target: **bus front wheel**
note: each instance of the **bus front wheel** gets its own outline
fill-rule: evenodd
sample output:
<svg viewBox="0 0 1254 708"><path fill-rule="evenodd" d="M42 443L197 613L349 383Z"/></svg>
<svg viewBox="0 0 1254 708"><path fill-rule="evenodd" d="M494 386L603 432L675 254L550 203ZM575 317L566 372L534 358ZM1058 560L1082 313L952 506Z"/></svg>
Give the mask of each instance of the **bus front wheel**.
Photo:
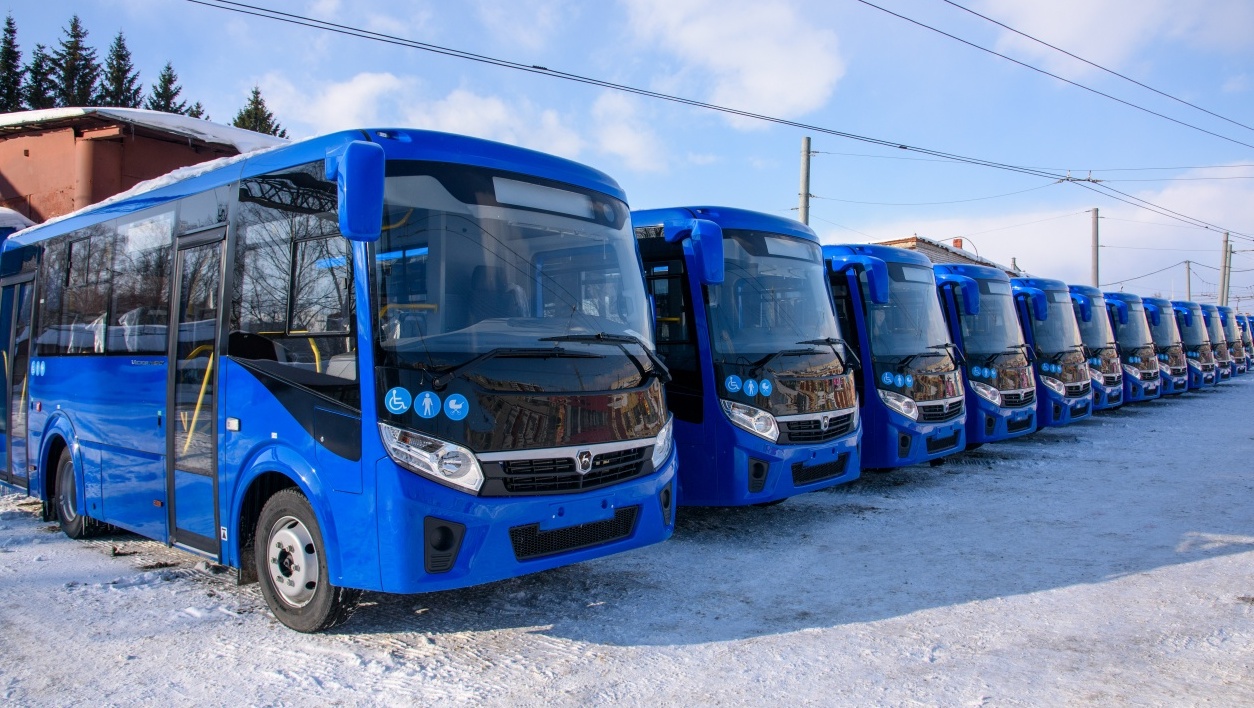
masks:
<svg viewBox="0 0 1254 708"><path fill-rule="evenodd" d="M56 470L56 510L60 526L65 535L72 539L81 539L87 537L90 527L87 519L80 514L77 505L76 475L71 450L67 447L61 453Z"/></svg>
<svg viewBox="0 0 1254 708"><path fill-rule="evenodd" d="M307 499L297 489L287 488L276 493L265 503L258 521L255 548L255 558L262 594L275 617L285 625L299 632L312 633L330 628L348 620L356 606L361 591L336 587L330 583L326 563L326 554L317 520Z"/></svg>

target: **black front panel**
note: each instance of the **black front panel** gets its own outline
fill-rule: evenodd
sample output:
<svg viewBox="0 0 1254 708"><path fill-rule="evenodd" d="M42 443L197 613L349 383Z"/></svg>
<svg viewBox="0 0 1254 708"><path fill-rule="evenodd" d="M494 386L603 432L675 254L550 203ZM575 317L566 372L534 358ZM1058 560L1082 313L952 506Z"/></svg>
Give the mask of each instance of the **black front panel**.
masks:
<svg viewBox="0 0 1254 708"><path fill-rule="evenodd" d="M549 556L604 544L626 538L633 534L640 506L617 508L613 518L564 528L542 531L539 524L533 524L511 528L509 532L516 560L521 561Z"/></svg>
<svg viewBox="0 0 1254 708"><path fill-rule="evenodd" d="M848 409L857 406L856 392L852 376L845 374L838 358L830 351L813 354L783 357L776 360L777 364L761 368L748 364L716 363L714 367L715 378L720 398L753 406L771 413L777 417ZM762 384L765 380L769 388L769 393L764 393Z"/></svg>
<svg viewBox="0 0 1254 708"><path fill-rule="evenodd" d="M651 460L652 445L599 454L593 457L590 470L586 473L580 474L573 457L525 459L481 463L485 480L480 496L524 496L589 491L652 474L654 470Z"/></svg>
<svg viewBox="0 0 1254 708"><path fill-rule="evenodd" d="M843 415L815 419L795 421L784 421L779 442L790 444L809 444L826 442L840 437L847 434L852 428L855 414L851 412Z"/></svg>

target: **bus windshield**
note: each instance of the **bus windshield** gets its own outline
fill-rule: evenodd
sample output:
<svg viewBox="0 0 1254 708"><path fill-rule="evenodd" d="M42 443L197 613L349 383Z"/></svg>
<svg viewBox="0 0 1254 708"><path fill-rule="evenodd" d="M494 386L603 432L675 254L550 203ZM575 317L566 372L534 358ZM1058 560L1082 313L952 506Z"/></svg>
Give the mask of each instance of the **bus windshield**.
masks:
<svg viewBox="0 0 1254 708"><path fill-rule="evenodd" d="M1181 343L1181 335L1174 316L1169 313L1171 312L1168 308L1165 313L1160 316L1157 325L1151 324L1151 332L1154 343L1160 347L1167 347L1179 344Z"/></svg>
<svg viewBox="0 0 1254 708"><path fill-rule="evenodd" d="M1227 322L1223 326L1226 341L1233 342L1240 340L1241 338L1236 322L1236 318L1235 315L1229 313L1227 316Z"/></svg>
<svg viewBox="0 0 1254 708"><path fill-rule="evenodd" d="M1139 302L1128 302L1128 320L1126 324L1121 324L1119 328L1118 343L1125 351L1129 351L1150 345L1152 341L1143 304Z"/></svg>
<svg viewBox="0 0 1254 708"><path fill-rule="evenodd" d="M841 337L832 307L822 305L830 302L821 250L818 244L793 237L755 231L724 229L724 283L707 287L707 309L713 352L718 363L758 361L764 356L782 352L814 353L833 358L835 354L832 348L815 343L832 341ZM790 370L802 364L784 358L771 365L778 372L782 366Z"/></svg>
<svg viewBox="0 0 1254 708"><path fill-rule="evenodd" d="M960 320L965 352L969 357L979 357L997 354L1017 349L1024 341L1017 320L1010 284L1007 280L977 280L980 293L979 314L962 313Z"/></svg>
<svg viewBox="0 0 1254 708"><path fill-rule="evenodd" d="M1220 317L1217 311L1211 311L1209 320L1206 324L1207 331L1210 342L1214 345L1218 345L1227 341L1223 331L1222 325L1220 322Z"/></svg>
<svg viewBox="0 0 1254 708"><path fill-rule="evenodd" d="M949 359L946 347L951 342L939 303L932 268L892 262L887 264L889 276L889 302L879 305L866 298L869 335L873 354L876 360L898 359L915 355L934 354ZM866 277L864 272L861 277L865 289ZM946 368L952 368L952 361L946 361ZM920 363L936 364L934 360Z"/></svg>
<svg viewBox="0 0 1254 708"><path fill-rule="evenodd" d="M1035 337L1037 350L1047 356L1078 348L1081 344L1081 339L1069 292L1062 290L1050 290L1045 293L1048 301L1046 321L1042 321L1032 318L1033 332ZM1095 307L1093 320L1104 319Z"/></svg>
<svg viewBox="0 0 1254 708"><path fill-rule="evenodd" d="M1079 313L1078 306L1074 307L1075 317L1083 345L1094 352L1115 346L1115 338L1106 308L1106 304L1103 295L1090 296L1092 316L1088 322L1084 322Z"/></svg>
<svg viewBox="0 0 1254 708"><path fill-rule="evenodd" d="M518 357L636 360L634 380L587 377L580 371L563 379L583 391L637 386L643 371L651 368L652 331L628 209L621 201L597 192L527 176L462 165L413 161L395 161L388 163L383 234L374 249L375 311L380 366L451 371L477 358L475 369L492 369L491 380L506 388L530 387L551 388L536 381L517 382ZM622 366L601 367L622 371Z"/></svg>
<svg viewBox="0 0 1254 708"><path fill-rule="evenodd" d="M1183 343L1189 347L1198 347L1205 344L1209 344L1210 340L1204 324L1201 307L1193 303L1188 309L1192 319L1192 325L1188 324L1182 315L1179 319L1179 325Z"/></svg>

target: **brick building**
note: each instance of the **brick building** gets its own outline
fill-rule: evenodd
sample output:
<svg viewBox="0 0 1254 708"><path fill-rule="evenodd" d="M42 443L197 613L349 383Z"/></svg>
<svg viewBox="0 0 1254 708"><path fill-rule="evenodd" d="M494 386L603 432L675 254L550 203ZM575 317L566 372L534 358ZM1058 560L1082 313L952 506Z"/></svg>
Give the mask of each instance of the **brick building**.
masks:
<svg viewBox="0 0 1254 708"><path fill-rule="evenodd" d="M877 242L881 245L891 246L920 252L929 257L933 263L977 265L996 268L1005 272L1011 277L1018 277L1025 274L1014 266L1008 267L981 257L962 248L962 239L955 239L955 247L936 241L915 235L909 237L895 239Z"/></svg>

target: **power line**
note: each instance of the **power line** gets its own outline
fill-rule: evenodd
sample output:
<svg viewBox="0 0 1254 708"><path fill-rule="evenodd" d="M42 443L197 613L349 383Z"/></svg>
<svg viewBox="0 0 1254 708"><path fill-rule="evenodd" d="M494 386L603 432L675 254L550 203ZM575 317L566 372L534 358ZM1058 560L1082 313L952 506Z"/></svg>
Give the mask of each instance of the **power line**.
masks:
<svg viewBox="0 0 1254 708"><path fill-rule="evenodd" d="M867 0L855 0L858 2L893 16L952 39L974 48L999 57L1031 70L1130 107L1229 142L1247 147L1254 148L1254 144L1246 143L1171 117L1060 76L962 38L874 4Z"/></svg>
<svg viewBox="0 0 1254 708"><path fill-rule="evenodd" d="M1154 171L1206 170L1217 169L1245 169L1254 168L1254 164L1232 164L1226 165L1143 167L1117 168L1084 168L1044 167L1036 166L1031 169L1062 172L1072 172L1076 173ZM811 150L812 154L895 160L933 162L955 162L952 160L882 155L829 151Z"/></svg>
<svg viewBox="0 0 1254 708"><path fill-rule="evenodd" d="M979 232L971 232L958 235L950 238L960 238L973 235L980 235L1024 226L1037 224L1086 213L1090 213L1091 210L1085 210L1072 212L1039 220L990 229Z"/></svg>
<svg viewBox="0 0 1254 708"><path fill-rule="evenodd" d="M1187 261L1180 261L1162 269L1141 275L1116 281L1105 283L1098 287L1105 287L1124 283L1137 280L1164 272L1177 266L1185 264Z"/></svg>
<svg viewBox="0 0 1254 708"><path fill-rule="evenodd" d="M1079 179L1041 169L1019 166L910 145L704 102L548 68L540 65L531 65L371 31L231 0L185 0L197 5L378 42L400 46L471 61L575 82L762 121L891 148L900 149L944 159L1057 180L1071 181L1097 192ZM1180 221L1194 225L1207 223L1140 199L1135 203L1106 193L1111 198ZM1208 224L1213 230L1226 231L1243 236L1236 231Z"/></svg>
<svg viewBox="0 0 1254 708"><path fill-rule="evenodd" d="M858 234L873 240L876 238L868 234L823 218L816 215L812 212L809 217L823 222ZM791 209L795 210L796 208Z"/></svg>
<svg viewBox="0 0 1254 708"><path fill-rule="evenodd" d="M1249 126L1208 110L1190 102L1154 88L1120 73L1100 65L1061 48L1032 36L950 0L942 0L947 4L988 21L1016 34L1055 50L1084 63L1132 83L1167 98L1248 130L1254 130Z"/></svg>
<svg viewBox="0 0 1254 708"><path fill-rule="evenodd" d="M943 205L972 202L998 198L1020 194L1037 190L1058 184L1064 180L1058 180L1052 182L1027 189L1014 192L983 197L959 200L934 202L912 203L891 203L847 200L814 195L810 195L812 199L817 199L852 204L890 206L920 206Z"/></svg>

